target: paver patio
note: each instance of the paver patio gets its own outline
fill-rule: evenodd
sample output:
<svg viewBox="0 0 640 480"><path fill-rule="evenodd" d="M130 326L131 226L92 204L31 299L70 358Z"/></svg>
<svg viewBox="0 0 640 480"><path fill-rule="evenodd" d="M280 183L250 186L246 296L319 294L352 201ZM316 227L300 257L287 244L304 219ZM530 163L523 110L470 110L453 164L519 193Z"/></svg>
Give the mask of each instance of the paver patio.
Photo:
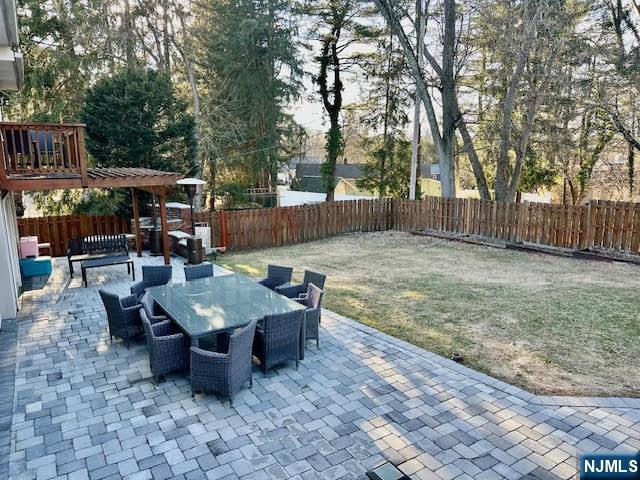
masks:
<svg viewBox="0 0 640 480"><path fill-rule="evenodd" d="M640 449L640 400L546 397L533 395L326 310L322 320L320 351L311 344L298 371L292 366L283 366L266 378L256 372L253 389L243 391L235 397L233 407L211 395L191 397L187 378L176 374L157 386L152 383L144 343L127 348L120 342L109 343L105 313L97 293L100 287L125 295L131 283L123 267L90 272L90 288L81 288L79 277L69 283L64 259L58 259L46 288L25 293L16 328L10 323L0 334L0 478L101 478L318 479L365 478L364 472L388 458L414 479L572 478L576 474L577 455L583 451ZM174 282L182 276L181 262L174 260ZM140 263L161 262L147 257L135 262L139 273ZM13 414L1 410L13 397Z"/></svg>

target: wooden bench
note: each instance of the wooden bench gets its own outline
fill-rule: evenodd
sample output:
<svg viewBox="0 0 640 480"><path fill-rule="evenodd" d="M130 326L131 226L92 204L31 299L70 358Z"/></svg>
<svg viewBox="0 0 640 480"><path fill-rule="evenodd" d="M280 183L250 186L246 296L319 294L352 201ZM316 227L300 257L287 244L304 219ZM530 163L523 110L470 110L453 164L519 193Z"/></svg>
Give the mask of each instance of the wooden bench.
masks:
<svg viewBox="0 0 640 480"><path fill-rule="evenodd" d="M127 264L128 274L132 274L132 280L135 281L135 270L132 259L130 258L128 254L122 254L118 255L114 255L105 257L88 259L81 262L82 279L86 288L88 285L86 274L87 269L118 265L123 264Z"/></svg>
<svg viewBox="0 0 640 480"><path fill-rule="evenodd" d="M68 246L67 255L70 274L73 279L74 272L73 263L96 259L101 259L122 256L128 257L129 253L126 236L119 234L102 234L98 235L93 235L82 238L68 240Z"/></svg>

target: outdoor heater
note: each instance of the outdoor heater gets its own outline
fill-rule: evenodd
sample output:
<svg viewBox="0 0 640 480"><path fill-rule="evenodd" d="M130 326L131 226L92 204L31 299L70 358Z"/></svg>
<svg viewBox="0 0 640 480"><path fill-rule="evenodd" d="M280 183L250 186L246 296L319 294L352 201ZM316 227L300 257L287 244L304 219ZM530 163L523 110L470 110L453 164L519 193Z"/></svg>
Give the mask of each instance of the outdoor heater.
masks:
<svg viewBox="0 0 640 480"><path fill-rule="evenodd" d="M195 178L185 178L177 181L177 184L184 186L189 199L191 216L192 237L187 239L188 259L188 263L193 265L202 263L204 255L202 244L202 240L195 237L195 223L193 207L193 200L196 194L198 186L206 184L203 180Z"/></svg>
<svg viewBox="0 0 640 480"><path fill-rule="evenodd" d="M193 213L193 200L196 194L198 186L206 184L206 182L200 179L196 178L185 178L177 181L177 184L185 186L185 190L189 199L190 205L191 218L192 234L195 235L195 222Z"/></svg>

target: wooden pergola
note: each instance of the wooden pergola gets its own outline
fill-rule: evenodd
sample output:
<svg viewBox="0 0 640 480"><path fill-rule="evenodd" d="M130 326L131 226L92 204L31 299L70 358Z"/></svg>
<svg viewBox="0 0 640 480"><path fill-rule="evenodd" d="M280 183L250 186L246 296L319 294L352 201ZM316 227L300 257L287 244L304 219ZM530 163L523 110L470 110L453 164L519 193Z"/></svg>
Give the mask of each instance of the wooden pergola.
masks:
<svg viewBox="0 0 640 480"><path fill-rule="evenodd" d="M184 175L177 173L141 168L122 168L87 167L87 160L84 142L84 124L62 124L8 123L0 123L0 190L11 192L90 188L130 188L132 195L137 256L142 256L142 241L139 218L138 191L144 191L157 195L159 204L162 233L163 254L165 265L170 263L166 201L166 197Z"/></svg>

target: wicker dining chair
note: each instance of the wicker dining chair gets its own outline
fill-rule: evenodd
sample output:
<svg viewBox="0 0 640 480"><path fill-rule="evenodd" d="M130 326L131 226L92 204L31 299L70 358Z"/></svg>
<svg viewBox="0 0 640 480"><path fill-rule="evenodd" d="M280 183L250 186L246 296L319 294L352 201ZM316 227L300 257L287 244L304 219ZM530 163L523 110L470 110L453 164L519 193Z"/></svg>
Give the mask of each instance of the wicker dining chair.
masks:
<svg viewBox="0 0 640 480"><path fill-rule="evenodd" d="M141 309L140 313L142 322L146 336L149 355L150 366L156 383L166 374L187 369L189 365L189 339L182 333L176 331L171 321L167 320L152 324L146 314L145 310Z"/></svg>
<svg viewBox="0 0 640 480"><path fill-rule="evenodd" d="M257 321L253 320L248 326L238 330L229 337L229 345L227 353L214 352L191 346L191 365L190 369L192 397L198 392L216 392L228 398L232 403L232 398L242 387L248 381L251 389L252 385L252 347Z"/></svg>
<svg viewBox="0 0 640 480"><path fill-rule="evenodd" d="M107 316L110 339L111 343L114 336L122 339L128 348L131 340L142 334L143 330L140 318L141 305L135 295L124 297L120 297L101 289L100 288L99 293L105 308Z"/></svg>
<svg viewBox="0 0 640 480"><path fill-rule="evenodd" d="M186 281L190 281L203 278L212 277L214 276L214 269L213 264L207 262L197 265L184 266L185 277Z"/></svg>
<svg viewBox="0 0 640 480"><path fill-rule="evenodd" d="M136 295L139 299L143 296L147 288L165 285L171 281L172 277L172 265L148 265L146 266L142 266L142 275L143 279L131 286L130 290L132 295Z"/></svg>
<svg viewBox="0 0 640 480"><path fill-rule="evenodd" d="M145 313L151 324L154 324L159 322L169 320L168 316L161 310L157 304L150 295L149 293L145 293L140 300L141 305L145 311Z"/></svg>
<svg viewBox="0 0 640 480"><path fill-rule="evenodd" d="M312 283L310 283L308 289L306 296L297 300L300 303L306 306L307 308L305 312L305 340L315 339L317 348L319 348L319 329L322 299L323 295L323 291Z"/></svg>
<svg viewBox="0 0 640 480"><path fill-rule="evenodd" d="M290 282L293 271L293 267L289 267L274 265L269 264L267 271L267 277L257 282L264 286L273 290L282 285L286 284Z"/></svg>
<svg viewBox="0 0 640 480"><path fill-rule="evenodd" d="M305 310L296 310L296 311L280 314L264 316L263 326L257 327L253 347L253 353L259 359L261 367L265 375L270 368L283 362L293 360L296 364L296 369L298 368L300 353L300 332Z"/></svg>
<svg viewBox="0 0 640 480"><path fill-rule="evenodd" d="M307 293L309 284L314 284L323 291L326 278L326 275L308 270L305 270L304 278L302 284L276 287L276 291L289 298L296 298Z"/></svg>

